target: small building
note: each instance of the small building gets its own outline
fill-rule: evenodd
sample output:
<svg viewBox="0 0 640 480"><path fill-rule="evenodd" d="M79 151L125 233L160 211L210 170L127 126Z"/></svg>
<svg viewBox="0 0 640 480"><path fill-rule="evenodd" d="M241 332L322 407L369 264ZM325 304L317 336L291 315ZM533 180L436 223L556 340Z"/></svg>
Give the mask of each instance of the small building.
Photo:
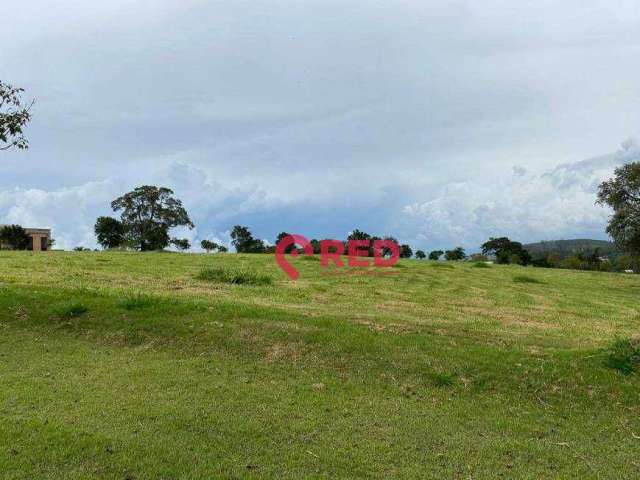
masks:
<svg viewBox="0 0 640 480"><path fill-rule="evenodd" d="M27 249L31 251L45 251L50 248L51 234L51 229L31 228L25 228L25 231L29 238L29 245ZM9 247L5 245L0 245L0 249L5 249ZM0 229L3 225L0 225Z"/></svg>

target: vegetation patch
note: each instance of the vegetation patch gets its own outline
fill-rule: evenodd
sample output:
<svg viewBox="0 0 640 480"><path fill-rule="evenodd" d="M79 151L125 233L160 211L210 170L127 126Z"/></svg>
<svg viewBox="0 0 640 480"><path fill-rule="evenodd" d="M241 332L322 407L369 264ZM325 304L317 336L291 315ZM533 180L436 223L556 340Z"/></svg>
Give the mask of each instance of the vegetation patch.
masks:
<svg viewBox="0 0 640 480"><path fill-rule="evenodd" d="M80 302L71 302L66 304L62 305L55 309L55 314L64 319L70 319L79 317L88 311L88 307L84 304Z"/></svg>
<svg viewBox="0 0 640 480"><path fill-rule="evenodd" d="M455 381L455 376L451 374L441 373L442 372L437 372L430 375L431 380L435 386L441 388L450 387L454 385Z"/></svg>
<svg viewBox="0 0 640 480"><path fill-rule="evenodd" d="M429 267L436 268L452 269L455 267L449 263L439 262L435 262L437 263L431 263Z"/></svg>
<svg viewBox="0 0 640 480"><path fill-rule="evenodd" d="M516 283L533 284L543 284L544 282L536 278L524 275L518 275L513 277L513 281Z"/></svg>
<svg viewBox="0 0 640 480"><path fill-rule="evenodd" d="M617 339L607 352L607 355L605 363L607 367L614 369L624 375L629 375L639 370L640 368L640 339L626 339Z"/></svg>
<svg viewBox="0 0 640 480"><path fill-rule="evenodd" d="M151 296L140 293L135 293L137 294L129 295L119 301L118 304L119 307L129 311L134 310L149 308L158 303L157 299Z"/></svg>
<svg viewBox="0 0 640 480"><path fill-rule="evenodd" d="M215 268L205 268L200 271L196 278L204 281L224 283L236 285L268 285L272 283L272 278L268 275L259 273L253 270L234 268L227 268L217 267Z"/></svg>
<svg viewBox="0 0 640 480"><path fill-rule="evenodd" d="M492 267L488 264L483 262L477 262L473 264L474 269L475 268L490 268Z"/></svg>

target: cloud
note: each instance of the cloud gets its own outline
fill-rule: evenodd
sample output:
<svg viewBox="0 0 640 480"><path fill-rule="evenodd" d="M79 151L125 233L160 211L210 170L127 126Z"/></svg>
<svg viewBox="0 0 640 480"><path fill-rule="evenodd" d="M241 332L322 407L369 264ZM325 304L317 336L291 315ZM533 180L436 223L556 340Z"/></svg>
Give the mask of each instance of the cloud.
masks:
<svg viewBox="0 0 640 480"><path fill-rule="evenodd" d="M640 161L640 150L634 142L627 141L617 153L577 162L565 164L538 175L527 173L515 168L511 175L496 179L490 177L473 179L463 182L447 184L434 193L430 200L408 204L403 211L408 230L413 229L415 241L427 243L432 246L448 247L459 244L474 249L491 236L506 236L526 242L583 236L606 239L605 226L610 211L595 205L597 186L612 174L615 167L633 161Z"/></svg>

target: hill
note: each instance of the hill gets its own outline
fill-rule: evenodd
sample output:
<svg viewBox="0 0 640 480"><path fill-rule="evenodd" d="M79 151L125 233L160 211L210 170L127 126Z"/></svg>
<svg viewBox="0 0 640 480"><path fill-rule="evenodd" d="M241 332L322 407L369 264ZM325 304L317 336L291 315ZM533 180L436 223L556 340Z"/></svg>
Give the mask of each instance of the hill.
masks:
<svg viewBox="0 0 640 480"><path fill-rule="evenodd" d="M624 376L605 364L615 338L635 335L640 325L640 277L588 272L406 260L384 274L375 269L368 271L323 270L316 256L294 260L302 275L296 283L288 280L270 255L213 255L107 252L50 252L42 254L4 251L0 253L0 446L0 471L4 478L91 479L208 478L637 478L640 418L638 375Z"/></svg>
<svg viewBox="0 0 640 480"><path fill-rule="evenodd" d="M562 258L566 258L578 252L593 252L598 248L602 256L616 256L620 254L613 242L599 240L583 239L577 239L573 240L566 240L544 241L524 245L524 248L528 250L534 258L545 256L549 254L554 254L558 255Z"/></svg>

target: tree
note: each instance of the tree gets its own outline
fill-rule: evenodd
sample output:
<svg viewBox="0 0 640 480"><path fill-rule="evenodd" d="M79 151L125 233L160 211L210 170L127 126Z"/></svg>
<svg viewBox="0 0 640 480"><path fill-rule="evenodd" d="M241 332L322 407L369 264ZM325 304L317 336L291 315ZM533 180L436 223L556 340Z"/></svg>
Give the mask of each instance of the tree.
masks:
<svg viewBox="0 0 640 480"><path fill-rule="evenodd" d="M232 243L238 253L264 253L265 249L264 242L258 239L254 239L251 233L247 227L235 225L231 233Z"/></svg>
<svg viewBox="0 0 640 480"><path fill-rule="evenodd" d="M638 262L640 255L640 162L634 162L615 169L614 178L602 183L599 187L597 204L606 205L612 208L614 214L610 217L606 231L613 239L619 249L629 254L636 259L634 262L636 271L639 267Z"/></svg>
<svg viewBox="0 0 640 480"><path fill-rule="evenodd" d="M125 229L123 223L112 217L102 216L98 218L94 227L94 231L98 242L104 249L117 248L123 245L125 238Z"/></svg>
<svg viewBox="0 0 640 480"><path fill-rule="evenodd" d="M529 253L520 242L515 242L506 237L495 238L491 237L490 240L484 243L481 248L484 255L495 255L497 263L502 264L506 264L515 263L523 265L528 265L532 259Z"/></svg>
<svg viewBox="0 0 640 480"><path fill-rule="evenodd" d="M421 260L427 257L426 256L425 252L421 250L417 250L415 254L415 257L420 260Z"/></svg>
<svg viewBox="0 0 640 480"><path fill-rule="evenodd" d="M277 244L276 245L285 238L289 236L290 234L286 232L282 232L278 234L275 244ZM291 245L290 245L285 249L285 253L290 253L295 249L295 245L293 244Z"/></svg>
<svg viewBox="0 0 640 480"><path fill-rule="evenodd" d="M429 253L429 260L433 260L436 261L440 259L440 258L444 253L444 251L440 250L434 250Z"/></svg>
<svg viewBox="0 0 640 480"><path fill-rule="evenodd" d="M445 259L448 261L455 261L464 260L467 256L463 248L461 247L456 247L455 249L446 251L445 254Z"/></svg>
<svg viewBox="0 0 640 480"><path fill-rule="evenodd" d="M188 239L182 239L174 238L170 240L170 243L175 246L178 250L185 251L190 249L191 245Z"/></svg>
<svg viewBox="0 0 640 480"><path fill-rule="evenodd" d="M218 252L220 253L224 253L228 252L228 248L225 246L219 245L218 248Z"/></svg>
<svg viewBox="0 0 640 480"><path fill-rule="evenodd" d="M0 228L0 245L3 244L8 245L11 249L18 250L26 250L29 248L31 240L22 226L18 225L7 225Z"/></svg>
<svg viewBox="0 0 640 480"><path fill-rule="evenodd" d="M208 253L219 248L218 244L216 243L205 239L201 241L201 248L203 249Z"/></svg>
<svg viewBox="0 0 640 480"><path fill-rule="evenodd" d="M7 150L14 147L18 149L28 149L28 141L23 133L23 129L31 118L30 109L33 103L25 105L21 97L25 89L13 87L12 85L0 81L0 150Z"/></svg>
<svg viewBox="0 0 640 480"><path fill-rule="evenodd" d="M174 192L168 188L145 185L136 188L132 191L114 200L111 204L112 209L117 212L121 211L121 221L124 226L128 242L141 251L156 250L164 248L170 244L169 229L179 226L186 226L192 230L194 226L180 200L174 197Z"/></svg>
<svg viewBox="0 0 640 480"><path fill-rule="evenodd" d="M401 246L400 244L400 255L399 253L400 258L410 258L413 254L413 252L410 246L406 244L402 244Z"/></svg>

